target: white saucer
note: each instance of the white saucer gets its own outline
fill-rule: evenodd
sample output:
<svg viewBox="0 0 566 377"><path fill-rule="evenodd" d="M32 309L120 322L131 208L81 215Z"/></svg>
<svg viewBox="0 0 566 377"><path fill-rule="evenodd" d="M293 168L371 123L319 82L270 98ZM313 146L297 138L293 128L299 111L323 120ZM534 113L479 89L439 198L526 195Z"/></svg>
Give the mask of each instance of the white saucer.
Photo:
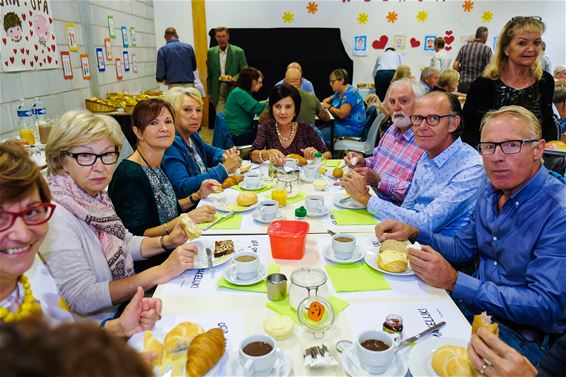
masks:
<svg viewBox="0 0 566 377"><path fill-rule="evenodd" d="M268 374L263 373L261 376L288 377L291 372L292 368L292 364L289 356L285 352L278 348L276 349L277 357L276 362L282 363L282 365L279 369L279 373L277 375L274 367ZM242 376L246 375L244 368L241 364L238 352L234 352L235 355L232 360L228 363L227 368L227 374L233 376ZM260 376L259 374L254 373L250 376Z"/></svg>
<svg viewBox="0 0 566 377"><path fill-rule="evenodd" d="M410 276L415 275L414 271L411 269L410 264L407 265L407 269L403 272L398 272L400 273L386 271L380 268L377 264L377 259L378 251L372 250L373 251L368 251L365 255L364 259L367 264L372 268L385 274L399 276Z"/></svg>
<svg viewBox="0 0 566 377"><path fill-rule="evenodd" d="M350 259L340 259L336 257L333 249L332 245L328 245L323 251L323 256L327 259L333 262L340 264L349 264L357 262L363 259L365 254L360 245L356 245L356 246Z"/></svg>
<svg viewBox="0 0 566 377"><path fill-rule="evenodd" d="M337 206L338 207L348 209L365 209L366 207L349 196L340 195L336 195L333 200L333 204Z"/></svg>
<svg viewBox="0 0 566 377"><path fill-rule="evenodd" d="M242 286L246 286L255 284L266 278L268 274L268 267L264 264L260 263L259 265L258 272L255 278L248 280L243 280L238 278L235 272L236 265L232 264L225 269L223 276L225 280L232 284Z"/></svg>
<svg viewBox="0 0 566 377"><path fill-rule="evenodd" d="M323 212L313 212L309 210L307 210L307 217L311 217L315 218L322 217L326 215L330 212L330 210L329 208L325 206L322 211Z"/></svg>
<svg viewBox="0 0 566 377"><path fill-rule="evenodd" d="M383 373L379 374L372 374L365 370L366 369L361 368L366 374L359 374L352 363L352 361L343 353L339 353L338 356L344 370L348 375L353 376L397 376L401 377L406 375L409 368L409 364L406 359L406 355L400 355L400 353L396 354L393 362ZM350 347L350 353L354 359L358 360L353 344L345 347Z"/></svg>
<svg viewBox="0 0 566 377"><path fill-rule="evenodd" d="M280 209L277 213L274 219L265 219L261 217L259 211L257 210L253 212L252 216L254 220L260 223L265 224L270 224L272 221L277 220L283 219L284 216Z"/></svg>
<svg viewBox="0 0 566 377"><path fill-rule="evenodd" d="M300 174L300 180L306 183L310 183L314 182L314 180L318 178L319 177L317 177L310 179L306 178L305 174L302 171Z"/></svg>
<svg viewBox="0 0 566 377"><path fill-rule="evenodd" d="M431 338L425 341L417 342L411 349L409 355L408 362L412 376L439 376L432 367L432 357L435 351L442 346L447 345L453 345L463 347L467 347L468 343L468 340L456 338L445 337Z"/></svg>
<svg viewBox="0 0 566 377"><path fill-rule="evenodd" d="M266 188L266 183L263 181L261 181L260 185L256 187L248 187L246 182L245 180L241 182L240 182L238 186L242 189L244 190L251 191L257 191L263 189L265 186Z"/></svg>

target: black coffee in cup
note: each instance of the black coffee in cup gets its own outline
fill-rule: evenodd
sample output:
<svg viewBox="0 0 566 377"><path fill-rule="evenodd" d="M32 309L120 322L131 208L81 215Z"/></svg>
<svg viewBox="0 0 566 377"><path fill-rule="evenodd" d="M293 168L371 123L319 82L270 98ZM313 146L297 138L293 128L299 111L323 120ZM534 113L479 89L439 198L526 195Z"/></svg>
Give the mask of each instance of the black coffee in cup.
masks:
<svg viewBox="0 0 566 377"><path fill-rule="evenodd" d="M265 342L259 341L254 342L250 343L243 347L243 352L248 355L251 356L255 356L255 357L267 355L269 353L273 350L273 346L270 344Z"/></svg>
<svg viewBox="0 0 566 377"><path fill-rule="evenodd" d="M362 342L361 343L362 347L372 351L383 351L389 349L390 347L389 345L382 341L377 339L367 339Z"/></svg>

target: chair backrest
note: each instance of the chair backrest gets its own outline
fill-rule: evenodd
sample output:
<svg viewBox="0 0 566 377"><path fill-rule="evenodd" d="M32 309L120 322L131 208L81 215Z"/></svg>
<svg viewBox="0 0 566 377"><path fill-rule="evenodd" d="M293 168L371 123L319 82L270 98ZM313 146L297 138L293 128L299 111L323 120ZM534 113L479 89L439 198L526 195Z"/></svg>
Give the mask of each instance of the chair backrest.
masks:
<svg viewBox="0 0 566 377"><path fill-rule="evenodd" d="M214 127L214 132L213 136L212 145L218 148L224 149L228 149L234 146L231 134L228 128L225 123L224 117L222 113L218 112L216 116Z"/></svg>
<svg viewBox="0 0 566 377"><path fill-rule="evenodd" d="M377 109L375 106L371 106L367 109L366 114L366 120L363 127L361 134L359 135L362 141L366 140L368 136L369 130L371 127L378 114Z"/></svg>
<svg viewBox="0 0 566 377"><path fill-rule="evenodd" d="M377 145L377 141L379 130L379 128L385 117L385 114L381 113L379 113L374 120L368 132L367 137L365 143L367 147L363 149L368 149L369 146L369 150L372 151L375 146Z"/></svg>

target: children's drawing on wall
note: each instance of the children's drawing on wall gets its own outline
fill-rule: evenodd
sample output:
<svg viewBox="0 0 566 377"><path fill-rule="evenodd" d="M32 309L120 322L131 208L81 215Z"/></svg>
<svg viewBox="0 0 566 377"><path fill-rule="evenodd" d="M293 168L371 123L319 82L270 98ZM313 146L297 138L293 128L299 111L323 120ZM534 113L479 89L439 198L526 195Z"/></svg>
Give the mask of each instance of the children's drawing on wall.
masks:
<svg viewBox="0 0 566 377"><path fill-rule="evenodd" d="M82 73L83 79L86 80L90 80L91 76L90 66L89 65L88 54L80 54Z"/></svg>
<svg viewBox="0 0 566 377"><path fill-rule="evenodd" d="M126 25L121 27L121 32L123 44L124 49L125 48L129 47L128 34Z"/></svg>
<svg viewBox="0 0 566 377"><path fill-rule="evenodd" d="M367 54L367 36L363 35L358 35L354 37L354 48L353 55L356 56L366 56Z"/></svg>
<svg viewBox="0 0 566 377"><path fill-rule="evenodd" d="M116 38L114 22L113 16L108 16L107 19L108 22L109 36L111 39L115 39Z"/></svg>
<svg viewBox="0 0 566 377"><path fill-rule="evenodd" d="M124 71L129 72L130 70L130 62L129 55L128 51L123 51L123 57Z"/></svg>
<svg viewBox="0 0 566 377"><path fill-rule="evenodd" d="M405 49L406 37L407 36L401 35L395 35L394 38L394 47L396 50L400 50L400 51Z"/></svg>
<svg viewBox="0 0 566 377"><path fill-rule="evenodd" d="M116 66L116 73L118 81L123 79L123 69L120 58L116 58L115 60Z"/></svg>
<svg viewBox="0 0 566 377"><path fill-rule="evenodd" d="M135 29L132 25L130 28L130 43L132 47L136 47L136 38Z"/></svg>
<svg viewBox="0 0 566 377"><path fill-rule="evenodd" d="M105 51L106 57L106 61L110 61L113 59L112 54L111 39L109 38L105 38L104 41Z"/></svg>
<svg viewBox="0 0 566 377"><path fill-rule="evenodd" d="M59 58L57 54L57 43L54 32L53 19L51 13L51 0L44 0L40 1L0 1L0 19L2 23L0 45L0 64L2 71L11 72L40 69L57 68L59 64Z"/></svg>
<svg viewBox="0 0 566 377"><path fill-rule="evenodd" d="M78 51L78 43L76 35L76 28L74 23L66 23L66 29L68 46L70 51Z"/></svg>
<svg viewBox="0 0 566 377"><path fill-rule="evenodd" d="M96 48L97 63L99 72L104 72L106 68L104 53L102 48Z"/></svg>
<svg viewBox="0 0 566 377"><path fill-rule="evenodd" d="M436 36L432 35L428 35L426 36L425 37L424 50L427 51L434 51L434 41L436 38Z"/></svg>
<svg viewBox="0 0 566 377"><path fill-rule="evenodd" d="M138 72L137 60L136 53L132 53L131 56L131 62L132 70L134 74L137 74Z"/></svg>
<svg viewBox="0 0 566 377"><path fill-rule="evenodd" d="M69 51L61 51L61 57L63 70L63 74L65 79L71 79L73 78L72 65Z"/></svg>

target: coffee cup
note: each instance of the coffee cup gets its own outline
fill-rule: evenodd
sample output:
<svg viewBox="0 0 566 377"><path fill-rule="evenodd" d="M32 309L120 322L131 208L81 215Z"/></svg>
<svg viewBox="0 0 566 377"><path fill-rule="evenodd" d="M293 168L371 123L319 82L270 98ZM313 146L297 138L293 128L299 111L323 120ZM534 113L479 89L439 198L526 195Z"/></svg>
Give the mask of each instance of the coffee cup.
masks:
<svg viewBox="0 0 566 377"><path fill-rule="evenodd" d="M375 330L369 330L363 332L359 335L355 344L356 353L361 364L362 368L373 374L382 374L389 366L393 361L395 357L395 351L399 339L399 335L394 336L383 331Z"/></svg>
<svg viewBox="0 0 566 377"><path fill-rule="evenodd" d="M245 371L245 375L270 375L270 373L274 367L277 357L277 351L275 341L272 337L265 335L254 335L246 338L241 342L239 351L240 361Z"/></svg>
<svg viewBox="0 0 566 377"><path fill-rule="evenodd" d="M261 219L266 220L272 220L276 218L279 208L279 204L277 201L273 200L264 200L258 204L258 206L257 210Z"/></svg>
<svg viewBox="0 0 566 377"><path fill-rule="evenodd" d="M261 177L260 177L257 175L246 175L248 176L245 176L243 183L244 182L246 188L250 188L252 189L260 187L260 186L262 182Z"/></svg>
<svg viewBox="0 0 566 377"><path fill-rule="evenodd" d="M319 167L317 165L309 164L304 167L303 170L304 175L307 180L314 180L318 175L318 171Z"/></svg>
<svg viewBox="0 0 566 377"><path fill-rule="evenodd" d="M308 211L315 214L320 214L324 209L324 205L325 205L323 196L319 195L308 195L305 199L305 205Z"/></svg>
<svg viewBox="0 0 566 377"><path fill-rule="evenodd" d="M285 170L296 170L298 167L298 163L297 159L293 158L285 158L284 160L284 164Z"/></svg>
<svg viewBox="0 0 566 377"><path fill-rule="evenodd" d="M259 259L257 254L253 252L239 252L235 254L234 253L233 262L235 264L235 268L236 274L238 279L243 280L249 280L254 279L257 275L258 270L259 266Z"/></svg>
<svg viewBox="0 0 566 377"><path fill-rule="evenodd" d="M347 259L351 258L356 246L356 241L355 236L349 233L336 233L332 238L332 247L334 251L335 257L338 259Z"/></svg>

